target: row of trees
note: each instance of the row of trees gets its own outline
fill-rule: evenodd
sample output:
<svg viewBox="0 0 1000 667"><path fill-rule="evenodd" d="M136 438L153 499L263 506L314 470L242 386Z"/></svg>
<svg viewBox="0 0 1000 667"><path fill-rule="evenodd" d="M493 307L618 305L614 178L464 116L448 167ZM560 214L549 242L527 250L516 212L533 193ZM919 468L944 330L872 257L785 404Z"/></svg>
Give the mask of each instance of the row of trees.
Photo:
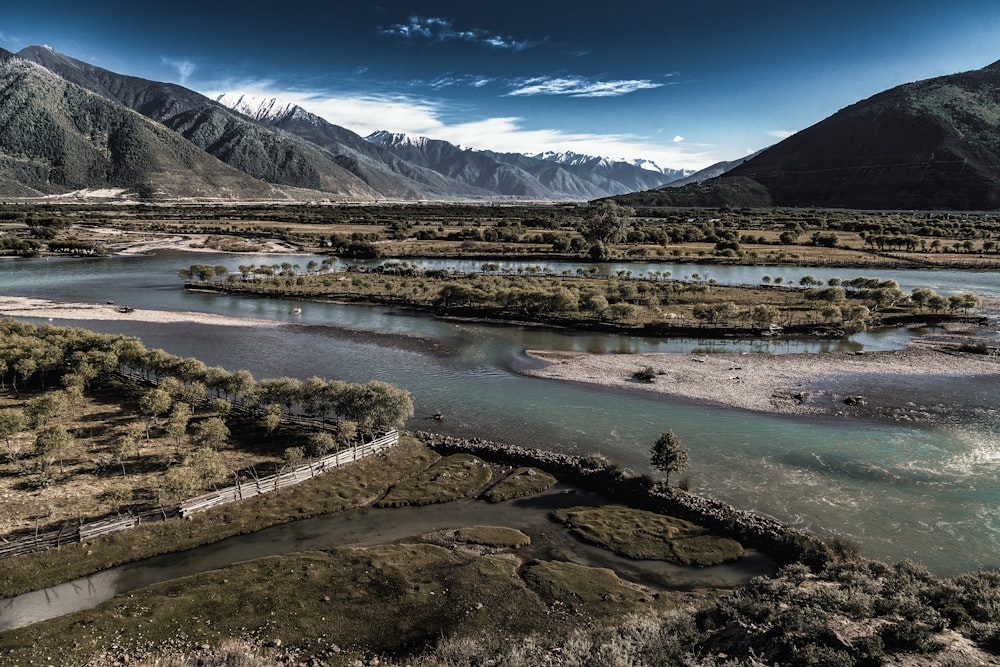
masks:
<svg viewBox="0 0 1000 667"><path fill-rule="evenodd" d="M259 428L284 465L294 465L307 456L322 456L361 437L371 436L402 425L413 413L413 403L407 391L381 381L358 384L314 377L304 381L289 377L255 380L249 372L210 367L197 359L176 357L161 350L148 350L133 338L97 334L81 329L61 328L0 320L0 386L17 395L12 407L0 408L0 459L10 461L29 486L39 488L67 480L81 470L101 475L103 488L99 499L116 510L138 497L182 499L238 475L249 452L237 452L244 442L261 442L259 435L245 438ZM80 408L93 409L91 393L113 386L122 405L112 418L96 423L80 419ZM145 389L120 391L123 376L148 381ZM288 437L274 438L275 433L289 423ZM240 434L234 450L230 437L238 430ZM254 445L255 457L269 448Z"/></svg>
<svg viewBox="0 0 1000 667"><path fill-rule="evenodd" d="M0 320L0 388L8 384L16 392L28 385L62 387L61 394L39 397L31 415L34 422L78 401L88 386L103 375L117 372L144 378L158 385L143 397L140 406L143 413L155 419L167 413L175 403L193 406L208 404L217 412L227 414L235 408L245 414L262 418L276 414L278 419L294 417L354 422L362 434L371 435L402 425L413 413L412 401L408 392L381 381L358 384L313 378L304 382L294 378L256 379L246 370L231 372L219 367L209 367L198 359L177 357L159 349L148 350L135 338L98 334L80 329L33 325L12 320Z"/></svg>

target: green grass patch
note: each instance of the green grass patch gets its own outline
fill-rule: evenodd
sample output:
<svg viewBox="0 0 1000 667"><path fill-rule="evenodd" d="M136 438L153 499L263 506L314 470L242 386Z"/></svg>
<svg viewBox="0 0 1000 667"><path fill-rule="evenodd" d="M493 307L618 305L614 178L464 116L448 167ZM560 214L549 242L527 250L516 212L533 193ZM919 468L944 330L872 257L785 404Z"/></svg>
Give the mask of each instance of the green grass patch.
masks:
<svg viewBox="0 0 1000 667"><path fill-rule="evenodd" d="M486 500L495 503L535 494L546 490L558 482L556 478L546 472L530 467L523 467L517 469L488 489L483 495Z"/></svg>
<svg viewBox="0 0 1000 667"><path fill-rule="evenodd" d="M654 596L634 585L621 580L613 570L605 568L595 568L562 561L535 561L524 567L524 579L539 592L542 598L550 602L561 602L577 613L585 613L595 618L605 618L637 610L637 606L654 603Z"/></svg>
<svg viewBox="0 0 1000 667"><path fill-rule="evenodd" d="M458 529L454 533L455 540L464 543L496 548L507 548L516 549L527 546L531 543L530 537L519 530L507 527L493 526L477 526Z"/></svg>
<svg viewBox="0 0 1000 667"><path fill-rule="evenodd" d="M381 507L395 507L430 504L448 502L470 497L490 481L492 473L488 465L477 457L467 454L456 454L441 459L420 474L403 480L391 488L387 494L376 504Z"/></svg>
<svg viewBox="0 0 1000 667"><path fill-rule="evenodd" d="M740 543L730 538L711 534L708 530L689 521L652 512L620 506L610 505L601 507L579 507L556 510L553 515L560 521L570 526L575 534L588 541L630 558L667 560L683 565L693 565L703 567L725 563L741 558L745 553Z"/></svg>
<svg viewBox="0 0 1000 667"><path fill-rule="evenodd" d="M147 648L178 637L191 645L219 645L226 637L251 636L301 648L306 655L319 653L335 643L345 652L329 664L348 664L363 651L396 653L422 650L442 636L458 633L474 636L489 631L524 633L539 627L551 629L552 623L545 618L545 606L536 593L524 585L517 572L517 560L501 556L473 556L430 544L400 544L363 548L349 548L265 558L153 586L116 598L94 609L0 634L0 652L8 664L48 664L48 656L57 656L59 665L93 664L93 658L112 645L136 658Z"/></svg>
<svg viewBox="0 0 1000 667"><path fill-rule="evenodd" d="M274 525L335 512L372 502L394 484L425 469L440 457L414 438L402 437L399 445L386 453L367 458L294 486L193 515L189 520L175 519L109 535L86 544L75 544L48 551L3 560L0 570L0 599L50 586L118 565L162 554L188 549L236 535L248 534Z"/></svg>

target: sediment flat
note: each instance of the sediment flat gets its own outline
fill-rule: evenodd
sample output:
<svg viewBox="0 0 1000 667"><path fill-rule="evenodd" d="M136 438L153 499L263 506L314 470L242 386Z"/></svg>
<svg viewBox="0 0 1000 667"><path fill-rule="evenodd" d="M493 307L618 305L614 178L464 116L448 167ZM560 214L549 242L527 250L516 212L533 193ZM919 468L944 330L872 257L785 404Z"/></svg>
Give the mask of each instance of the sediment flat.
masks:
<svg viewBox="0 0 1000 667"><path fill-rule="evenodd" d="M161 323L171 323L188 322L224 326L276 326L283 323L277 321L232 317L214 314L188 311L172 311L149 309L129 309L126 313L120 310L121 306L113 304L97 304L62 302L38 298L7 296L0 295L0 316L27 317L60 320L116 320Z"/></svg>
<svg viewBox="0 0 1000 667"><path fill-rule="evenodd" d="M994 380L1000 377L1000 360L995 356L957 352L941 346L924 348L919 343L904 349L861 353L710 353L595 354L535 351L526 352L532 357L551 362L548 366L526 372L531 376L586 383L714 403L747 410L779 414L839 414L845 412L845 402L862 409L868 401L878 402L881 398L863 395L864 385L877 375L886 378L933 376L969 378L988 376ZM635 379L632 374L648 366L656 373L652 383ZM849 386L861 394L841 393Z"/></svg>

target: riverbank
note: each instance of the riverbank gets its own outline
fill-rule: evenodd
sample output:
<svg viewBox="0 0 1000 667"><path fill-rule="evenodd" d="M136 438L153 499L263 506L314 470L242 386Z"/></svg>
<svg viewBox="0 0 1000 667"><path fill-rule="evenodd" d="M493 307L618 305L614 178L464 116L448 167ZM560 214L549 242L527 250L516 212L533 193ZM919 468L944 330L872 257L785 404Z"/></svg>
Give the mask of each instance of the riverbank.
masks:
<svg viewBox="0 0 1000 667"><path fill-rule="evenodd" d="M61 302L44 299L0 295L0 316L89 321L94 320L124 320L159 323L171 323L188 322L221 326L277 326L284 323L269 320L251 319L188 311L171 311L148 309L134 309L112 303L96 304Z"/></svg>
<svg viewBox="0 0 1000 667"><path fill-rule="evenodd" d="M529 356L550 362L549 366L525 372L536 377L608 386L709 402L752 411L782 414L870 414L890 397L865 395L865 388L874 378L891 379L943 376L954 378L1000 378L1000 360L997 356L960 352L947 345L926 346L918 341L906 349L868 353L786 354L755 353L681 354L664 353L598 355L581 353L526 351ZM638 379L632 374L652 368L652 382Z"/></svg>

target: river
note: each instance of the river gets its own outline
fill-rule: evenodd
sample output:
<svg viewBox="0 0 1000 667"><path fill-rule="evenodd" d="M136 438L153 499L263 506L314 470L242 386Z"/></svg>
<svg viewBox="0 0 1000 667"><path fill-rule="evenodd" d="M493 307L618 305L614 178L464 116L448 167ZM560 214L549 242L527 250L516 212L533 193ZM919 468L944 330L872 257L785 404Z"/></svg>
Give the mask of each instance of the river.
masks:
<svg viewBox="0 0 1000 667"><path fill-rule="evenodd" d="M296 326L222 327L197 324L150 324L121 320L66 323L98 331L139 336L146 345L233 369L248 368L256 377L317 375L357 382L379 379L398 384L413 393L417 412L409 427L577 453L600 452L637 471L648 470L648 447L668 427L680 435L691 451L691 489L778 518L824 536L840 535L856 540L866 555L892 561L913 558L939 574L952 574L975 567L1000 567L1000 416L996 411L1000 382L996 377L957 382L947 377L923 378L901 388L891 385L877 388L952 417L933 425L757 414L689 401L555 382L519 374L538 363L524 355L525 348L618 352L767 349L774 352L889 349L902 346L913 331L866 332L847 341L733 342L655 339L447 321L394 309L188 293L183 290L176 271L193 263L240 265L290 261L305 266L312 257L163 252L148 256L74 260L13 260L0 262L0 293L78 302L115 302L139 308L197 311L290 323ZM947 294L965 290L1000 299L1000 283L992 273L957 271L858 271L815 268L615 264L602 266L604 272L665 270L680 278L697 274L725 282L757 282L765 274L796 282L801 275L852 277L865 274L898 281L904 290L926 285ZM417 338L405 346L383 332ZM480 265L445 261L442 265L475 270ZM575 265L547 264L554 273L574 269ZM436 411L446 415L443 423L429 420Z"/></svg>

